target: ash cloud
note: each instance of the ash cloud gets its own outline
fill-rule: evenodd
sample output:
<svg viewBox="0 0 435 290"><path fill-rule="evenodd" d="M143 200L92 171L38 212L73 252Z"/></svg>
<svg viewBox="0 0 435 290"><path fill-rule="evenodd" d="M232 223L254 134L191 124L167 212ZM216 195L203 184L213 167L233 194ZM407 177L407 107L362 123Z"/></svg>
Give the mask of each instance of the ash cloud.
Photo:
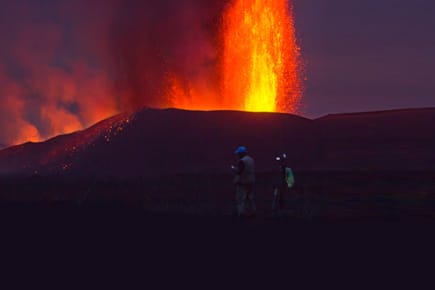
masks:
<svg viewBox="0 0 435 290"><path fill-rule="evenodd" d="M0 82L0 144L15 144L27 141L39 141L58 134L67 133L84 128L102 119L125 110L133 110L145 106L170 106L170 100L165 99L164 92L167 86L167 75L173 73L183 79L216 78L216 63L220 53L217 38L221 13L228 1L208 0L149 0L145 1L99 0L91 1L45 0L36 2L29 0L0 0L0 7Z"/></svg>

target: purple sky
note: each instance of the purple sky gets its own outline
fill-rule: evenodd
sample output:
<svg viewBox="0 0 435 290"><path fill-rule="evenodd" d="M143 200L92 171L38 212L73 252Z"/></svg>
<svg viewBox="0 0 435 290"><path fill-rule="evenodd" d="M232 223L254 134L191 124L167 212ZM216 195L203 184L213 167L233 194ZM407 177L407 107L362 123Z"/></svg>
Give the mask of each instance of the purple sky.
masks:
<svg viewBox="0 0 435 290"><path fill-rule="evenodd" d="M330 113L378 110L395 108L435 106L435 2L428 0L366 0L362 1L350 0L294 0L297 27L307 67L306 72L308 78L304 100L304 113L308 116L317 116Z"/></svg>

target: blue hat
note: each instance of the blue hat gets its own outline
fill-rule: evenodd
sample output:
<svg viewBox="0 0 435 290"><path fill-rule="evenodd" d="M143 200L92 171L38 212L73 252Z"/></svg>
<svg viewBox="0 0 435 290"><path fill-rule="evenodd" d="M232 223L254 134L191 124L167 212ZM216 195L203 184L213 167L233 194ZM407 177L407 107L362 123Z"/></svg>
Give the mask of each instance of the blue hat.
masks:
<svg viewBox="0 0 435 290"><path fill-rule="evenodd" d="M247 148L243 146L239 146L234 153L235 154L246 154L247 152Z"/></svg>

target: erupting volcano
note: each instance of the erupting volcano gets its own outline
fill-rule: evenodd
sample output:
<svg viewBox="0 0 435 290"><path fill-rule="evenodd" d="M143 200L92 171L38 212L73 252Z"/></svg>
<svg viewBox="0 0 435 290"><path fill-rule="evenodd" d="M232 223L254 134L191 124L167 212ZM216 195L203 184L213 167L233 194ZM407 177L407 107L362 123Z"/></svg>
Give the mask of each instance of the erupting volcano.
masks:
<svg viewBox="0 0 435 290"><path fill-rule="evenodd" d="M78 0L73 2L55 1L48 12L36 5L28 11L32 17L24 16L18 19L12 15L24 15L21 6L10 0L9 6L17 11L11 14L0 11L0 16L8 25L0 27L0 38L6 45L0 49L0 144L12 145L29 141L42 141L60 134L65 134L80 130L119 113L137 111L144 107L159 108L175 108L193 110L232 110L258 112L280 112L297 113L298 107L302 93L300 71L300 51L296 40L292 6L289 0L179 0L132 0L127 3L121 0L108 0L103 3ZM46 19L40 23L34 23L33 19Z"/></svg>

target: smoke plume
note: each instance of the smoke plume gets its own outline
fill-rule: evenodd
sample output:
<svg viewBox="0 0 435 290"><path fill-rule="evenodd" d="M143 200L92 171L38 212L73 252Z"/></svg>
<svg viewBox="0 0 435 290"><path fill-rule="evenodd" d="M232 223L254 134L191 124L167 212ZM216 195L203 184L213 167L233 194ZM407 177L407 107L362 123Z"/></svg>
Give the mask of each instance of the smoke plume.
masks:
<svg viewBox="0 0 435 290"><path fill-rule="evenodd" d="M138 109L144 106L162 107L174 105L166 93L171 82L171 76L176 75L183 84L185 80L196 83L217 83L216 63L220 53L218 33L220 18L227 1L217 0L101 0L89 1L47 0L38 2L27 0L2 0L0 12L0 117L0 144L15 144L27 141L38 141L57 135L82 129L102 119L122 111Z"/></svg>

